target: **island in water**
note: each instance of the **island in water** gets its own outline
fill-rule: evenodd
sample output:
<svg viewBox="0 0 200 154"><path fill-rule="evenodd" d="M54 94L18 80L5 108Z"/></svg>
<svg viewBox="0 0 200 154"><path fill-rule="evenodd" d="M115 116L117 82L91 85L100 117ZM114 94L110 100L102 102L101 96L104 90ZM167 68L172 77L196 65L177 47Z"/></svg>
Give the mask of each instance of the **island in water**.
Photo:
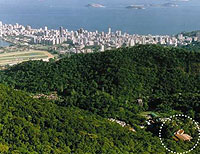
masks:
<svg viewBox="0 0 200 154"><path fill-rule="evenodd" d="M85 7L87 7L100 8L104 8L105 6L101 4L96 4L92 3L94 4L89 4Z"/></svg>
<svg viewBox="0 0 200 154"><path fill-rule="evenodd" d="M145 9L145 6L143 5L129 5L131 6L127 6L126 8L131 9Z"/></svg>
<svg viewBox="0 0 200 154"><path fill-rule="evenodd" d="M174 3L164 3L166 4L162 4L161 6L166 7L178 7L178 5Z"/></svg>
<svg viewBox="0 0 200 154"><path fill-rule="evenodd" d="M132 9L145 9L151 7L178 7L178 5L174 3L166 3L162 4L151 4L141 5L143 4L139 5L130 5L125 8Z"/></svg>
<svg viewBox="0 0 200 154"><path fill-rule="evenodd" d="M146 6L151 7L178 7L178 5L174 3L165 3L163 4L149 4Z"/></svg>

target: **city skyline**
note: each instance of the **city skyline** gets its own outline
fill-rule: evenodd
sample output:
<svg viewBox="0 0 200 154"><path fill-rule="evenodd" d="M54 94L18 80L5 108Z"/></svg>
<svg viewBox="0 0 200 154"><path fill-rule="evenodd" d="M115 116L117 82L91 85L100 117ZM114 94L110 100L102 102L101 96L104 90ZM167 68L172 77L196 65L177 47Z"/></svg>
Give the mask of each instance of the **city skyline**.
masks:
<svg viewBox="0 0 200 154"><path fill-rule="evenodd" d="M150 34L146 35L130 34L123 32L120 30L114 31L109 27L107 32L101 31L95 30L97 31L91 31L85 30L81 28L75 31L70 31L66 29L61 26L57 29L50 29L46 26L38 29L33 28L29 25L25 26L17 23L15 25L9 24L4 24L0 21L0 36L5 40L10 39L6 36L13 37L13 39L11 42L15 43L19 41L24 43L28 45L29 44L38 44L49 45L53 46L54 45L58 45L64 43L69 46L68 50L62 51L63 52L86 53L94 51L94 48L98 49L102 51L119 48L125 46L134 46L138 44L157 44L169 46L184 46L200 40L200 36L189 37L182 34L176 35L178 36L172 35L154 35Z"/></svg>

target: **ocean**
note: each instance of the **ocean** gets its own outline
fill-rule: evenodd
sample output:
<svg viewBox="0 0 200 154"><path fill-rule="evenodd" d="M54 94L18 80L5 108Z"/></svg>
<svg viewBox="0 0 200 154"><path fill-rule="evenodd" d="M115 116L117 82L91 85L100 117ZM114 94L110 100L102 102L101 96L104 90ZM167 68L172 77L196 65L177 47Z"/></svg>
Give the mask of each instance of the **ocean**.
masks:
<svg viewBox="0 0 200 154"><path fill-rule="evenodd" d="M10 43L4 41L0 39L0 47L5 47L10 46Z"/></svg>
<svg viewBox="0 0 200 154"><path fill-rule="evenodd" d="M5 4L2 3L0 6L0 21L13 24L18 23L25 25L30 25L34 28L38 28L48 26L49 28L58 29L60 25L69 30L76 30L80 28L83 28L90 31L95 31L95 30L107 32L109 27L111 27L113 31L118 30L132 34L151 34L155 35L176 34L180 32L187 31L200 30L200 0L191 0L187 2L183 2L182 0L117 0L83 0L61 0L57 1L49 0L37 0L37 2L32 0L27 1L23 0L16 0L16 4L11 0L7 0ZM148 7L145 9L128 9L125 7L134 4L144 4L146 5L151 3L156 4L170 3L174 3L178 4L178 7ZM90 8L86 7L86 5L93 2L94 3L99 3L106 6L105 8ZM29 4L30 1L34 2Z"/></svg>

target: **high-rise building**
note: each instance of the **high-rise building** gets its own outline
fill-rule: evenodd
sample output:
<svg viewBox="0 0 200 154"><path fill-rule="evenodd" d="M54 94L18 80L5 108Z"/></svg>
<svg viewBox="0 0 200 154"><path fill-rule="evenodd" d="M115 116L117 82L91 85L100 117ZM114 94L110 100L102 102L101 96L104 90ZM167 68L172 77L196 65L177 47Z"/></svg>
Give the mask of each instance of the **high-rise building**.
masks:
<svg viewBox="0 0 200 154"><path fill-rule="evenodd" d="M16 24L16 28L19 28L19 24L17 22Z"/></svg>
<svg viewBox="0 0 200 154"><path fill-rule="evenodd" d="M110 35L112 32L111 28L108 29L108 34Z"/></svg>
<svg viewBox="0 0 200 154"><path fill-rule="evenodd" d="M47 25L46 27L45 25L44 30L47 31L48 29Z"/></svg>
<svg viewBox="0 0 200 154"><path fill-rule="evenodd" d="M62 37L64 35L64 31L63 27L60 27L60 36Z"/></svg>
<svg viewBox="0 0 200 154"><path fill-rule="evenodd" d="M45 32L45 36L48 36L49 35L48 30L45 30L44 34Z"/></svg>
<svg viewBox="0 0 200 154"><path fill-rule="evenodd" d="M75 30L74 35L75 36L77 37L79 35L77 30L76 32Z"/></svg>
<svg viewBox="0 0 200 154"><path fill-rule="evenodd" d="M121 36L122 32L120 31L116 31L116 34L117 36Z"/></svg>
<svg viewBox="0 0 200 154"><path fill-rule="evenodd" d="M32 29L30 25L27 25L26 28L26 30L30 31Z"/></svg>
<svg viewBox="0 0 200 154"><path fill-rule="evenodd" d="M78 33L81 34L84 32L83 28L82 28L78 30Z"/></svg>
<svg viewBox="0 0 200 154"><path fill-rule="evenodd" d="M101 32L101 34L104 38L105 33L103 32Z"/></svg>
<svg viewBox="0 0 200 154"><path fill-rule="evenodd" d="M134 46L135 44L135 43L134 39L131 39L129 43L129 46Z"/></svg>
<svg viewBox="0 0 200 154"><path fill-rule="evenodd" d="M3 25L2 21L0 21L0 27L4 26Z"/></svg>
<svg viewBox="0 0 200 154"><path fill-rule="evenodd" d="M178 37L179 40L182 40L183 38L183 34L179 34Z"/></svg>

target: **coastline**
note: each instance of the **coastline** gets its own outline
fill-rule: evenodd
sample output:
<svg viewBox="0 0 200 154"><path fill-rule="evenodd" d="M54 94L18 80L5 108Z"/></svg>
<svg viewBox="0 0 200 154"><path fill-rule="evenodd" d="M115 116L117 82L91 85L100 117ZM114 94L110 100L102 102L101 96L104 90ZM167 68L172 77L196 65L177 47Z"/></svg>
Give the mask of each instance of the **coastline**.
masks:
<svg viewBox="0 0 200 154"><path fill-rule="evenodd" d="M8 46L13 45L13 42L10 41L2 37L0 37L0 47L10 47Z"/></svg>

